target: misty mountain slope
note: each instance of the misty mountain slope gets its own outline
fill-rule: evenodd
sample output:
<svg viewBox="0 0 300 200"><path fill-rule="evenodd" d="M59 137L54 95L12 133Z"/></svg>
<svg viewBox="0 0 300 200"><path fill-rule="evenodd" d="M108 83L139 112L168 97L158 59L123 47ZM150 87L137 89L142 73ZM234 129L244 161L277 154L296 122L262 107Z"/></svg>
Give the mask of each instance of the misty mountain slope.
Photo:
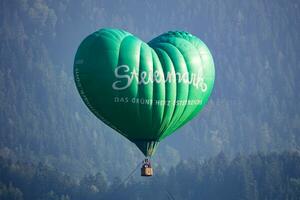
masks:
<svg viewBox="0 0 300 200"><path fill-rule="evenodd" d="M72 72L73 58L77 48L82 39L95 30L105 27L123 28L146 41L168 30L182 30L189 31L203 40L208 46L214 58L216 70L215 88L208 104L202 113L189 124L167 139L159 146L154 162L165 167L178 163L180 159L193 158L197 160L209 157L222 151L232 157L238 152L245 153L260 151L281 151L287 149L299 149L300 141L300 120L299 111L300 97L297 91L300 84L298 76L300 69L299 57L300 47L299 31L300 27L299 3L295 1L276 2L272 1L260 1L242 2L233 0L227 1L165 1L161 2L149 1L132 1L125 3L121 1L100 1L86 0L82 1L20 0L5 0L0 2L0 125L0 154L10 158L36 162L41 161L67 172L80 176L84 174L103 170L109 178L113 176L125 175L129 172L122 170L132 168L142 159L142 155L136 147L106 126L90 113L81 100L74 85Z"/></svg>
<svg viewBox="0 0 300 200"><path fill-rule="evenodd" d="M141 199L145 200L157 199L161 200L170 199L185 200L189 199L234 200L247 199L256 200L265 199L280 200L285 199L298 200L300 195L300 157L299 152L284 152L279 154L275 153L271 153L266 155L260 153L247 156L237 156L233 160L229 160L224 154L220 154L201 163L193 161L180 162L176 167L172 167L168 173L164 173L157 169L154 177L150 178L140 177L140 181L131 181L126 184L120 184L120 179L116 179L110 184L106 181L101 173L85 176L79 182L72 177L64 174L48 166L41 164L36 165L19 162L13 163L6 159L0 158L0 199L29 200L43 199L46 200L74 200L125 199L136 200Z"/></svg>

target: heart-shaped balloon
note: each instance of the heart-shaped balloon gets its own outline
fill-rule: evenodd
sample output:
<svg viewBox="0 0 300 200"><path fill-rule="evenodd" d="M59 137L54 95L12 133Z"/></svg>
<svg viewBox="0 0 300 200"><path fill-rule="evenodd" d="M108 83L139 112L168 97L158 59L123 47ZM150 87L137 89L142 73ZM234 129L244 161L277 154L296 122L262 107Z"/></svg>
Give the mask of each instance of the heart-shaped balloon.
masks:
<svg viewBox="0 0 300 200"><path fill-rule="evenodd" d="M192 119L203 107L207 102L213 87L215 73L213 59L207 46L198 38L186 32L176 31L171 31L161 35L147 43L125 31L117 29L101 29L87 37L80 45L75 56L74 67L74 75L77 88L83 100L87 106L98 118L137 145L140 150L147 156L152 156L159 142Z"/></svg>

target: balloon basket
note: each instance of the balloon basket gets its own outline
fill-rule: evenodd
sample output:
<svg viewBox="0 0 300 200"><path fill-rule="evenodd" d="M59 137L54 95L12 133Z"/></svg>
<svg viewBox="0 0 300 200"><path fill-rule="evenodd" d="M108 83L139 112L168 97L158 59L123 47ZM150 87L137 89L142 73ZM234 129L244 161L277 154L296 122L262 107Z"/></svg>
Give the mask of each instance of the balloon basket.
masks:
<svg viewBox="0 0 300 200"><path fill-rule="evenodd" d="M150 160L146 159L143 161L143 164L141 170L141 176L148 177L153 176L153 170L151 166Z"/></svg>
<svg viewBox="0 0 300 200"><path fill-rule="evenodd" d="M151 168L141 168L141 176L150 177L148 176L153 176L153 169Z"/></svg>

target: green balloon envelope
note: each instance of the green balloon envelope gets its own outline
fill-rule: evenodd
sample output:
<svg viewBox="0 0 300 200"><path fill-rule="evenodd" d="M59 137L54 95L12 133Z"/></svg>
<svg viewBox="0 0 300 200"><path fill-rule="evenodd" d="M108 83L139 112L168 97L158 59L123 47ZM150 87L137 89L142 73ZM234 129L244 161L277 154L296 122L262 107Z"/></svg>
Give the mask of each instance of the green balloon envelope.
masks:
<svg viewBox="0 0 300 200"><path fill-rule="evenodd" d="M212 55L207 47L201 40L187 32L173 31L165 33L146 43L126 31L118 29L102 29L93 33L83 40L76 53L74 64L74 76L76 85L80 95L87 106L99 119L131 141L147 156L152 156L156 149L159 142L185 124L198 114L207 102L213 88L215 73Z"/></svg>

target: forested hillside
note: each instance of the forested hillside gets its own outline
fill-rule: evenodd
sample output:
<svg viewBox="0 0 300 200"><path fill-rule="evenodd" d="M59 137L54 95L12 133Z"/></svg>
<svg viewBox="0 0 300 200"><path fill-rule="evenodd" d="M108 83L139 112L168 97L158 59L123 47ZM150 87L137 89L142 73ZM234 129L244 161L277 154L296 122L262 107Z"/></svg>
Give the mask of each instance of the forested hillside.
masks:
<svg viewBox="0 0 300 200"><path fill-rule="evenodd" d="M300 200L300 157L299 153L287 153L265 155L259 154L248 156L238 156L230 162L223 153L200 164L193 161L181 162L167 173L163 173L158 170L155 177L149 178L124 184L119 179L115 179L112 184L108 184L101 173L83 177L78 183L74 179L42 164L37 165L33 165L22 163L12 163L11 161L0 158L0 199L9 199L20 200L24 199L37 200L73 200L126 199L135 200L139 199L148 200L154 199L163 200L167 199L186 200L202 199L217 200L239 200L243 199L256 200L260 199L281 200L285 199L292 200Z"/></svg>
<svg viewBox="0 0 300 200"><path fill-rule="evenodd" d="M144 1L134 0L130 1L78 0L71 1L67 0L58 1L48 0L0 0L0 155L9 160L44 164L77 177L81 177L88 173L102 172L104 177L111 180L116 176L126 176L130 171L142 158L142 154L130 143L106 126L90 113L81 100L76 90L72 75L74 55L79 44L84 37L100 28L106 27L123 28L147 41L168 30L185 30L201 38L208 46L214 58L216 70L216 79L214 91L207 106L201 114L188 125L163 142L162 142L153 161L165 170L189 158L199 161L216 155L221 151L231 159L238 153L242 155L259 151L264 152L290 150L300 150L300 95L298 91L300 84L300 39L299 35L300 25L299 0L277 1L266 0L240 1L235 0L193 1ZM0 187L15 190L13 185L6 185ZM300 181L295 179L288 187ZM200 178L197 183L202 184Z"/></svg>

